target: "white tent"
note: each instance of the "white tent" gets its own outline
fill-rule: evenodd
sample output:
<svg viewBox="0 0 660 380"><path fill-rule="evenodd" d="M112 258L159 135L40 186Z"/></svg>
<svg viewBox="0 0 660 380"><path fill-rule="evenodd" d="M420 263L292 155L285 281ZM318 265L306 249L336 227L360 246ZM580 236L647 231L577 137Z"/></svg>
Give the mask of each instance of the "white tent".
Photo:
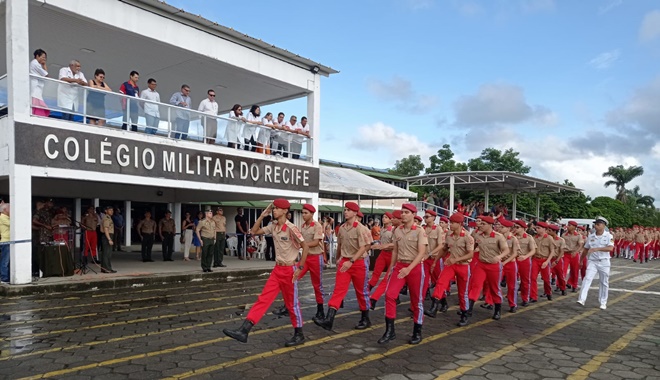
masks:
<svg viewBox="0 0 660 380"><path fill-rule="evenodd" d="M342 198L353 199L357 196L360 199L401 199L416 198L417 194L412 192L371 177L351 169L327 166L320 166L320 185L319 196L322 198Z"/></svg>

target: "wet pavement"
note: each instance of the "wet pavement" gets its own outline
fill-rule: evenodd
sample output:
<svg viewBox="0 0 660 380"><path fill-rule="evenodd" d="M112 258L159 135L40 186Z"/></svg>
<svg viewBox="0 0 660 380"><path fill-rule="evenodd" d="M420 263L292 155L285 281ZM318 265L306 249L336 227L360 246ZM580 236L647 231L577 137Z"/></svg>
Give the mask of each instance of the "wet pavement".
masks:
<svg viewBox="0 0 660 380"><path fill-rule="evenodd" d="M163 378L268 379L465 379L645 379L660 378L660 260L641 265L615 258L612 268L610 300L606 311L600 310L597 303L597 289L591 290L585 307L576 304L576 294L555 297L553 301L542 300L513 314L504 311L501 321L492 321L490 311L477 307L469 325L459 329L455 294L451 296L449 312L425 320L422 343L415 346L406 344L413 327L408 311L408 297L403 296L396 323L397 339L385 345L375 343L384 332L382 300L372 315L373 328L359 331L352 329L360 317L354 292L350 291L344 308L339 311L333 332L326 332L310 322L317 309L308 276L301 282L300 293L307 342L302 346L286 348L283 343L293 334L289 319L267 314L252 331L247 344L241 344L224 336L222 328L237 328L265 282L265 276L234 282L194 282L133 288L0 298L0 378L135 379ZM324 272L324 288L331 290L334 283L334 271ZM270 310L283 303L279 297Z"/></svg>

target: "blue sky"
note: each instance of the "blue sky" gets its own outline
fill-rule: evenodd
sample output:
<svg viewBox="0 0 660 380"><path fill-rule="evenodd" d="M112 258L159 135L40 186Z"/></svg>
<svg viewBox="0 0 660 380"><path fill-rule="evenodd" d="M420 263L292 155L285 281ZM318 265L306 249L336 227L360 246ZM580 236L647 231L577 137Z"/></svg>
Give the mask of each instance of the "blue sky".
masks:
<svg viewBox="0 0 660 380"><path fill-rule="evenodd" d="M247 3L197 0L167 0L171 4L340 70L339 74L323 79L321 87L321 158L386 168L409 154L420 154L425 161L445 143L450 143L459 161L475 157L485 147L514 148L532 169L532 175L555 181L567 178L592 196L615 194L613 189L604 189L601 174L611 165L643 165L647 174L631 184L640 186L642 192L660 200L660 70L660 2L648 0L596 0L590 1L556 0L364 0L321 2L291 0L284 2L257 0ZM306 108L305 99L272 106L267 110L303 114Z"/></svg>

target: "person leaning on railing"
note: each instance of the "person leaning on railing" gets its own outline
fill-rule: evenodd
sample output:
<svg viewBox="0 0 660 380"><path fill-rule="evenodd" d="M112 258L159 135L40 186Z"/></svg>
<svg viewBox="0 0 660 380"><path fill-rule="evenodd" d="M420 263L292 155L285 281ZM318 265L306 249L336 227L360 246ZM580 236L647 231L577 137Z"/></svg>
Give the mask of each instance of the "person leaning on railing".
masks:
<svg viewBox="0 0 660 380"><path fill-rule="evenodd" d="M228 142L228 146L232 148L240 149L242 132L241 134L241 124L247 120L243 117L242 106L238 104L235 104L230 112L229 117L231 120L227 125L225 132L225 138Z"/></svg>
<svg viewBox="0 0 660 380"><path fill-rule="evenodd" d="M283 112L279 112L276 120L273 121L273 127L275 131L271 132L272 145L271 149L272 155L278 155L276 154L282 155L283 146L282 137L284 133L280 132L284 129L285 120L284 122L285 115Z"/></svg>
<svg viewBox="0 0 660 380"><path fill-rule="evenodd" d="M190 113L185 110L178 109L174 111L176 116L174 132L173 138L177 139L187 139L190 121ZM189 95L190 93L190 87L185 84L181 86L180 91L175 92L170 99L170 104L180 107L190 109L190 105L192 101Z"/></svg>
<svg viewBox="0 0 660 380"><path fill-rule="evenodd" d="M262 123L260 117L261 113L259 105L252 105L247 117L247 122L244 126L243 130L244 148L246 150L252 151L256 151L257 147L257 142L256 144L258 129L257 125L261 125Z"/></svg>
<svg viewBox="0 0 660 380"><path fill-rule="evenodd" d="M105 109L105 95L101 91L105 91L112 92L111 88L105 83L105 73L103 69L97 68L94 74L94 79L90 80L89 83L90 88L96 89L100 91L89 91L87 98L87 105L86 112L90 124L101 126L105 125L105 120L106 116Z"/></svg>
<svg viewBox="0 0 660 380"><path fill-rule="evenodd" d="M257 141L259 148L257 148L257 152L268 154L271 152L270 148L271 132L274 128L273 121L272 122L273 117L272 113L268 112L262 120L262 125L265 127L260 128Z"/></svg>
<svg viewBox="0 0 660 380"><path fill-rule="evenodd" d="M309 130L309 126L307 123L307 117L303 116L300 123L296 123L293 130L294 134L298 134L291 137L291 148L292 158L299 159L302 148L302 144L305 140L305 138L310 138Z"/></svg>
<svg viewBox="0 0 660 380"><path fill-rule="evenodd" d="M32 115L39 116L48 117L50 113L43 99L43 89L45 84L43 80L34 77L36 76L43 77L48 77L46 61L47 61L47 54L43 49L38 49L33 52L34 57L29 66L29 72L32 77L30 79L32 110Z"/></svg>
<svg viewBox="0 0 660 380"><path fill-rule="evenodd" d="M207 98L201 101L198 107L198 111L214 116L214 117L206 117L205 120L205 135L204 142L210 144L214 144L215 142L217 131L217 120L215 117L218 114L218 104L216 101L216 92L212 89L207 90Z"/></svg>
<svg viewBox="0 0 660 380"><path fill-rule="evenodd" d="M143 107L147 126L145 129L145 133L150 134L156 134L159 126L160 120L159 105L154 103L157 103L160 103L160 94L156 91L157 81L153 78L149 78L147 82L148 88L141 92L140 98L154 102L142 102L139 104Z"/></svg>
<svg viewBox="0 0 660 380"><path fill-rule="evenodd" d="M124 130L128 130L128 123L130 117L131 131L136 132L138 131L137 123L138 125L139 115L138 102L134 101L128 102L126 98L121 98L122 110L124 111L122 129ZM131 71L129 75L129 80L123 83L120 87L119 92L130 97L139 97L140 90L137 84L139 79L139 73L136 71Z"/></svg>
<svg viewBox="0 0 660 380"><path fill-rule="evenodd" d="M79 61L74 59L70 61L69 65L60 69L59 74L59 80L68 84L59 84L57 94L57 103L59 108L66 112L62 112L62 119L72 121L73 119L73 112L81 113L79 97L79 88L74 85L86 86L88 85L87 81L81 70L81 65Z"/></svg>

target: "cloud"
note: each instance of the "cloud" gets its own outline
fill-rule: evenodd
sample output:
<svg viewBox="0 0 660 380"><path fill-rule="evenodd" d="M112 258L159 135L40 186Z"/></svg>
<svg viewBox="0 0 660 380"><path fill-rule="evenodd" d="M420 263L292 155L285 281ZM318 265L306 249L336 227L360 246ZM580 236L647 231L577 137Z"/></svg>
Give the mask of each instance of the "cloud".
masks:
<svg viewBox="0 0 660 380"><path fill-rule="evenodd" d="M654 10L645 14L641 25L639 31L639 37L640 41L644 42L648 42L654 40L660 36L660 10Z"/></svg>
<svg viewBox="0 0 660 380"><path fill-rule="evenodd" d="M518 86L506 84L485 84L480 87L476 94L461 97L454 104L454 108L457 125L471 127L519 124L526 121L534 121L540 124L551 125L557 121L557 117L552 110L544 106L531 106L525 98L523 89Z"/></svg>
<svg viewBox="0 0 660 380"><path fill-rule="evenodd" d="M639 139L647 137L652 138L654 142L660 140L660 107L657 106L660 104L660 76L646 85L635 90L631 97L620 106L609 112L606 116L606 121L607 125L623 133L630 138Z"/></svg>
<svg viewBox="0 0 660 380"><path fill-rule="evenodd" d="M586 64L600 70L603 70L608 68L619 59L621 54L619 49L615 49L610 51L604 52L600 54L591 60Z"/></svg>
<svg viewBox="0 0 660 380"><path fill-rule="evenodd" d="M623 0L613 0L608 3L598 8L598 15L602 15L609 12L615 8L623 4Z"/></svg>
<svg viewBox="0 0 660 380"><path fill-rule="evenodd" d="M455 0L452 4L455 9L460 13L466 16L475 16L484 12L485 10L481 5L473 1Z"/></svg>
<svg viewBox="0 0 660 380"><path fill-rule="evenodd" d="M430 8L434 5L435 1L433 0L406 0L407 6L414 11L422 10Z"/></svg>
<svg viewBox="0 0 660 380"><path fill-rule="evenodd" d="M375 152L381 150L387 151L391 158L398 159L412 155L419 154L425 160L436 151L429 144L420 140L417 136L404 132L398 132L392 127L381 122L374 122L376 123L361 126L357 128L357 136L353 138L350 147L361 150Z"/></svg>
<svg viewBox="0 0 660 380"><path fill-rule="evenodd" d="M520 5L523 12L528 13L545 12L550 11L554 11L556 7L555 0L521 0Z"/></svg>
<svg viewBox="0 0 660 380"><path fill-rule="evenodd" d="M367 89L380 100L393 102L401 109L413 113L425 113L433 111L439 105L439 100L436 96L428 94L419 94L414 90L410 81L399 76L395 76L389 81L385 81L374 79L367 80Z"/></svg>

